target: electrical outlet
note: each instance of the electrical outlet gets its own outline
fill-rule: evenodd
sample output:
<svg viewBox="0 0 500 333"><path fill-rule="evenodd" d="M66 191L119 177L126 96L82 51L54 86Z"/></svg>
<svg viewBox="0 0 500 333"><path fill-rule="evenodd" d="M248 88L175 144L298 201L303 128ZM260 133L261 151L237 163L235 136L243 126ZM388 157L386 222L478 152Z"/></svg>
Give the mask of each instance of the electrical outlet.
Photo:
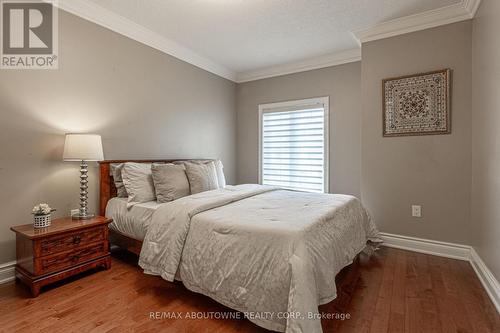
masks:
<svg viewBox="0 0 500 333"><path fill-rule="evenodd" d="M411 206L412 210L412 217L421 217L421 206L419 205L413 205Z"/></svg>
<svg viewBox="0 0 500 333"><path fill-rule="evenodd" d="M79 214L79 209L72 209L70 212L70 216L73 216Z"/></svg>

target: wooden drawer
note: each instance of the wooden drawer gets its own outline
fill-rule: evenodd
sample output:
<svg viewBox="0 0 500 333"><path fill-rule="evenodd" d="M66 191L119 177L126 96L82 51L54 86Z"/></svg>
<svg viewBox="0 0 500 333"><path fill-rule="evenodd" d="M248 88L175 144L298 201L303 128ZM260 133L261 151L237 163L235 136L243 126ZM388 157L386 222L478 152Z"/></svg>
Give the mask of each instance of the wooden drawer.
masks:
<svg viewBox="0 0 500 333"><path fill-rule="evenodd" d="M105 234L107 226L105 227L99 227L82 230L39 240L35 246L39 251L35 251L35 255L39 257L71 250L77 248L83 244L88 244L104 240L106 236Z"/></svg>
<svg viewBox="0 0 500 333"><path fill-rule="evenodd" d="M97 243L74 250L70 252L66 252L43 257L37 258L34 259L35 273L37 275L47 274L68 268L98 257L103 256L108 254L108 241Z"/></svg>
<svg viewBox="0 0 500 333"><path fill-rule="evenodd" d="M113 220L102 216L97 216L86 220L76 220L70 217L54 219L49 227L37 229L30 223L11 227L12 231L16 233L16 278L29 286L33 297L38 296L41 287L77 274L84 271L98 267L110 268L111 262L108 237L109 233L108 226Z"/></svg>

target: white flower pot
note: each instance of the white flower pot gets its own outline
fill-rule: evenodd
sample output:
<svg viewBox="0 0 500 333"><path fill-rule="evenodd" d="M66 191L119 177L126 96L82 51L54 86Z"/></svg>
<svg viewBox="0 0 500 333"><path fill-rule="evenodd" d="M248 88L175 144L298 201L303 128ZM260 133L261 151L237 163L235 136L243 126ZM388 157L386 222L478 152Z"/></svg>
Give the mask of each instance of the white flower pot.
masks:
<svg viewBox="0 0 500 333"><path fill-rule="evenodd" d="M44 215L34 215L34 227L37 228L43 228L47 227L51 225L51 214L48 214Z"/></svg>

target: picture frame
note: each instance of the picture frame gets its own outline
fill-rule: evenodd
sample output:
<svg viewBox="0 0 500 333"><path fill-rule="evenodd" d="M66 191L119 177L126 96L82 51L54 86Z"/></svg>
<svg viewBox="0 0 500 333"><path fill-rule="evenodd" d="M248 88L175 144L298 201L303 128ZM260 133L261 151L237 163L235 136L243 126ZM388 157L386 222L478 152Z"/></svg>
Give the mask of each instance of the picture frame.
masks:
<svg viewBox="0 0 500 333"><path fill-rule="evenodd" d="M385 137L451 134L451 69L447 68L445 69L384 79L382 81L382 102L383 136Z"/></svg>

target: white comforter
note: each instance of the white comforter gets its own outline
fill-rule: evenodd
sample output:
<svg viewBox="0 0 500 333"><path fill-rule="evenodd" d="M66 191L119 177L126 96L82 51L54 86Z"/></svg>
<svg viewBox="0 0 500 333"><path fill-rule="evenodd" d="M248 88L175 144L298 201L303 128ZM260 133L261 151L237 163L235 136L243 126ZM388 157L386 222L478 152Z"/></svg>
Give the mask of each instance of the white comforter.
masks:
<svg viewBox="0 0 500 333"><path fill-rule="evenodd" d="M246 184L188 196L163 205L155 212L143 244L139 264L147 274L159 275L172 282L178 275L188 289L204 294L231 308L247 313L249 319L258 325L271 330L291 332L322 332L321 323L317 316L319 306L336 298L335 276L344 267L351 263L354 257L365 248L367 240L378 242L378 232L357 198L346 195L317 194L289 191L258 185Z"/></svg>

